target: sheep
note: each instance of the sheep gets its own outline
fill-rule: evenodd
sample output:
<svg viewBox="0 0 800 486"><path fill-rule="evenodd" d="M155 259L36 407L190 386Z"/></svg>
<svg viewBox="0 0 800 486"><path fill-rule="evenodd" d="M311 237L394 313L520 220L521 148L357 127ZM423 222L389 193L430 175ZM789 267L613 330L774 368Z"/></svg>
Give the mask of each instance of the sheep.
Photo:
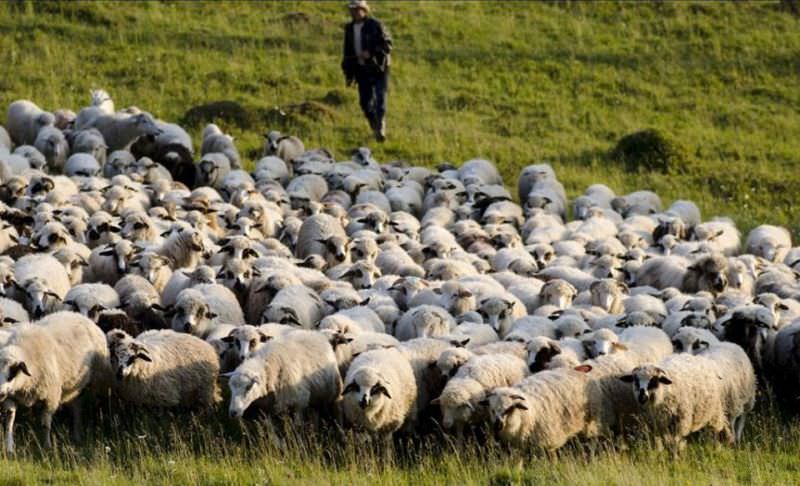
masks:
<svg viewBox="0 0 800 486"><path fill-rule="evenodd" d="M298 416L311 406L325 411L334 404L342 392L342 383L333 349L324 335L318 332L298 330L269 341L260 349L245 361L233 372L228 374L231 397L229 409L230 417L241 418L245 411L255 400L269 396L270 410L272 414L293 413Z"/></svg>
<svg viewBox="0 0 800 486"><path fill-rule="evenodd" d="M169 311L172 315L171 326L174 331L189 333L199 337L205 338L215 326L221 323L237 325L244 325L245 323L241 308L234 294L226 287L216 284L202 284L179 292L174 308Z"/></svg>
<svg viewBox="0 0 800 486"><path fill-rule="evenodd" d="M626 351L628 347L624 344L619 342L619 337L612 329L602 328L594 331L588 334L583 335L580 339L583 346L586 358L591 359L621 351Z"/></svg>
<svg viewBox="0 0 800 486"><path fill-rule="evenodd" d="M657 448L668 447L676 452L684 447L687 435L708 427L723 440L733 442L733 436L726 414L724 386L718 375L718 368L714 361L705 357L682 353L666 357L656 365L651 364L635 367L631 374L620 376L620 380L631 385L632 394L639 404L643 418L655 436Z"/></svg>
<svg viewBox="0 0 800 486"><path fill-rule="evenodd" d="M397 324L395 331L395 336L401 341L406 341L414 338L443 336L449 333L456 325L455 321L449 313L444 309L438 306L432 305L421 305L410 309L401 317Z"/></svg>
<svg viewBox="0 0 800 486"><path fill-rule="evenodd" d="M88 265L84 277L86 282L99 282L114 285L128 272L129 267L129 263L134 254L134 246L130 241L124 240L119 240L114 243L110 243L102 246L97 246L92 250L88 260Z"/></svg>
<svg viewBox="0 0 800 486"><path fill-rule="evenodd" d="M522 380L527 374L525 362L517 357L509 355L485 355L474 357L468 360L448 382L445 386L440 396L431 401L431 404L439 406L442 412L442 424L445 429L455 429L460 434L464 425L480 422L482 417L479 408L479 403L484 399L486 392L495 388L512 386Z"/></svg>
<svg viewBox="0 0 800 486"><path fill-rule="evenodd" d="M297 158L305 153L305 148L303 143L298 137L283 135L277 131L272 131L264 135L265 141L264 151L263 156L276 156L288 164L291 164Z"/></svg>
<svg viewBox="0 0 800 486"><path fill-rule="evenodd" d="M212 123L208 125L204 128L202 136L201 153L202 156L212 153L219 153L224 154L229 161L231 168L238 169L242 166L240 156L233 142L233 137L222 132L218 126Z"/></svg>
<svg viewBox="0 0 800 486"><path fill-rule="evenodd" d="M323 302L315 291L303 285L290 285L278 291L263 311L261 318L261 323L271 322L296 326L301 328L310 329L317 327L324 314Z"/></svg>
<svg viewBox="0 0 800 486"><path fill-rule="evenodd" d="M512 325L515 320L525 316L526 312L525 307L517 298L512 295L491 297L485 299L480 302L478 310L488 324L497 332L500 337L505 337L511 329Z"/></svg>
<svg viewBox="0 0 800 486"><path fill-rule="evenodd" d="M51 113L43 111L33 102L26 100L17 100L10 104L7 111L7 118L5 126L9 136L15 145L33 145L40 130L44 127L53 125L55 121L55 117Z"/></svg>
<svg viewBox="0 0 800 486"><path fill-rule="evenodd" d="M567 368L544 371L531 376L511 387L502 387L492 390L482 404L488 408L490 418L496 435L500 440L517 446L530 445L549 452L556 451L568 441L585 430L587 404L585 390L588 376L582 372Z"/></svg>
<svg viewBox="0 0 800 486"><path fill-rule="evenodd" d="M325 214L319 214L306 218L303 222L298 237L295 254L297 258L304 259L314 254L323 256L329 265L345 263L350 259L347 246L348 238L339 221Z"/></svg>
<svg viewBox="0 0 800 486"><path fill-rule="evenodd" d="M25 323L31 321L28 313L20 303L14 300L4 297L0 297L0 328L19 323Z"/></svg>
<svg viewBox="0 0 800 486"><path fill-rule="evenodd" d="M88 283L77 285L71 288L66 294L63 301L63 310L70 310L81 314L96 322L100 315L103 311L117 308L120 304L119 297L112 287L106 284L99 283Z"/></svg>
<svg viewBox="0 0 800 486"><path fill-rule="evenodd" d="M33 254L22 257L14 263L14 281L24 300L24 304L34 318L41 318L44 314L54 311L60 305L70 288L71 284L67 272L57 259L47 254Z"/></svg>
<svg viewBox="0 0 800 486"><path fill-rule="evenodd" d="M538 336L527 342L526 347L529 353L527 366L531 373L535 373L548 369L552 369L576 366L587 358L583 342L573 338L563 338L557 341L543 336Z"/></svg>
<svg viewBox="0 0 800 486"><path fill-rule="evenodd" d="M750 231L745 244L746 252L766 259L771 262L782 262L792 247L791 236L788 230L784 228L770 225L762 225Z"/></svg>
<svg viewBox="0 0 800 486"><path fill-rule="evenodd" d="M219 360L212 346L197 337L168 330L155 330L147 331L133 338L124 331L116 329L107 332L107 340L110 351L110 364L116 378L113 385L113 392L126 402L141 406L165 408L181 407L198 409L211 407L220 401L221 397L217 384L217 376L219 372Z"/></svg>
<svg viewBox="0 0 800 486"><path fill-rule="evenodd" d="M418 414L418 390L414 371L407 357L399 350L395 348L366 351L353 360L344 379L345 386L342 395L342 408L345 420L351 425L372 433L388 436L402 429L410 430L416 422Z"/></svg>
<svg viewBox="0 0 800 486"><path fill-rule="evenodd" d="M63 164L63 172L68 176L93 177L99 174L101 170L101 166L93 155L84 153L77 153L70 156Z"/></svg>
<svg viewBox="0 0 800 486"><path fill-rule="evenodd" d="M353 359L362 353L376 349L380 349L396 347L399 343L397 339L388 334L380 332L361 331L357 333L344 333L331 329L320 330L328 339L335 352L341 376L346 376L349 367Z"/></svg>
<svg viewBox="0 0 800 486"><path fill-rule="evenodd" d="M73 155L77 153L83 153L90 154L96 160L100 167L105 166L107 159L107 147L104 139L101 133L97 129L80 130L72 136L71 151Z"/></svg>
<svg viewBox="0 0 800 486"><path fill-rule="evenodd" d="M95 128L101 133L110 152L126 149L140 136L150 136L155 137L161 134L161 130L157 125L155 120L149 113L143 112L135 114L116 113L112 114L102 113L83 126L75 128L82 129Z"/></svg>
<svg viewBox="0 0 800 486"><path fill-rule="evenodd" d="M198 172L198 181L201 185L213 187L217 189L221 189L225 178L232 171L231 163L228 157L221 153L212 152L204 154L197 168Z"/></svg>
<svg viewBox="0 0 800 486"><path fill-rule="evenodd" d="M720 253L725 256L732 256L738 253L740 245L740 233L731 220L726 218L714 218L716 219L696 225L693 232L693 240L706 243L713 252Z"/></svg>
<svg viewBox="0 0 800 486"><path fill-rule="evenodd" d="M58 172L63 169L69 150L68 142L61 131L53 126L45 126L39 130L33 143L34 147L45 156L48 167Z"/></svg>
<svg viewBox="0 0 800 486"><path fill-rule="evenodd" d="M714 345L719 343L718 338L708 330L700 328L684 326L680 328L671 336L673 345L675 352L688 352L695 354ZM751 366L748 360L748 366L753 367Z"/></svg>
<svg viewBox="0 0 800 486"><path fill-rule="evenodd" d="M199 263L202 256L206 249L202 234L194 228L184 223L185 224L175 226L156 252L170 260L172 268L193 268Z"/></svg>
<svg viewBox="0 0 800 486"><path fill-rule="evenodd" d="M692 353L709 359L717 365L718 376L722 381L723 405L728 422L728 431L731 442L740 442L745 423L746 415L752 411L755 405L757 383L754 370L747 355L741 347L732 343L723 343L717 342L698 350L693 349Z"/></svg>
<svg viewBox="0 0 800 486"><path fill-rule="evenodd" d="M44 445L48 448L52 447L50 432L53 416L58 409L65 405L73 409L74 416L78 418L79 408L78 398L84 389L91 388L101 393L108 386L111 374L108 363L109 355L103 334L88 318L69 312L58 312L30 325L21 325L15 329L6 346L0 348L0 397L7 412L6 431L6 451L13 454L15 446L13 433L17 407L35 408L44 428ZM74 430L77 436L81 425L75 420Z"/></svg>

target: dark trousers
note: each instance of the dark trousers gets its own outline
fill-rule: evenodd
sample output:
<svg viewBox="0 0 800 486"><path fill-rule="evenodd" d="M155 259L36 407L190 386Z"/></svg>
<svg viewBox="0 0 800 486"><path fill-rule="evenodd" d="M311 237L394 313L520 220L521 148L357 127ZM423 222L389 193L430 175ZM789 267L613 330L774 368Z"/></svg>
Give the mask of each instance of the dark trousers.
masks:
<svg viewBox="0 0 800 486"><path fill-rule="evenodd" d="M387 95L389 74L388 70L384 72L370 73L361 72L356 75L356 79L358 86L360 107L367 118L373 128L379 125L384 118L387 107Z"/></svg>

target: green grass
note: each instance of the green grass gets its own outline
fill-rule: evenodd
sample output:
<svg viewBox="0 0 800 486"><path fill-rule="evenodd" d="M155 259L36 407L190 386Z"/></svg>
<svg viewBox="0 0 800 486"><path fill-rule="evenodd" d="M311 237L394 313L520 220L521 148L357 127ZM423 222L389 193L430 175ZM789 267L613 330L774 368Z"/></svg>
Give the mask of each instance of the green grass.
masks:
<svg viewBox="0 0 800 486"><path fill-rule="evenodd" d="M249 162L259 157L262 132L275 128L301 136L309 146L327 146L342 158L358 145L372 145L378 159L425 164L485 157L498 163L510 187L524 164L551 161L572 197L593 183L606 183L619 192L645 188L657 191L667 203L680 197L697 201L706 216L731 215L744 230L768 221L800 230L795 202L800 186L800 84L800 22L773 3L656 2L652 3L372 2L394 35L396 45L388 121L391 139L383 146L372 144L353 89L346 89L339 68L342 28L347 15L340 2L140 3L40 3L17 1L0 3L0 107L22 97L49 109L85 106L90 88L105 87L119 106L137 105L166 120L182 120L191 107L228 99L243 105L245 116L236 123L222 119L223 128L233 133ZM22 444L19 458L0 460L0 482L163 483L387 483L470 484L547 483L578 484L792 483L796 482L800 444L800 424L761 408L741 449L718 449L706 442L695 443L677 460L641 447L622 453L567 453L557 461L506 452L493 445L453 447L435 437L402 453L367 452L322 434L322 446L299 441L279 450L251 423L247 434L221 417L194 420L185 416L120 424L102 422L81 447L64 446L48 454ZM678 173L630 172L607 156L622 135L648 128L657 128L682 144L690 156L689 170ZM188 127L198 136L203 124Z"/></svg>
<svg viewBox="0 0 800 486"><path fill-rule="evenodd" d="M537 4L494 2L376 2L375 12L391 28L396 44L388 120L390 141L374 148L379 161L401 159L420 165L482 157L496 161L511 186L521 166L534 162L551 161L572 196L601 181L619 192L645 188L656 190L666 201L690 197L709 215L733 216L745 231L765 221L800 229L795 201L800 185L796 172L800 161L799 21L774 3L659 2L639 4L564 2ZM346 89L339 69L342 27L348 15L341 2L176 2L109 4L96 2L42 5L18 0L0 5L0 106L26 97L49 109L85 106L90 87L107 87L119 106L137 105L166 120L180 120L191 107L225 99L241 103L250 114L244 127L222 123L239 138L240 150L252 161L261 152L261 133L272 127L300 135L311 146L327 146L342 158L358 145L372 144L353 89ZM687 147L693 159L686 174L625 173L624 166L609 162L607 154L624 134L651 127L664 131Z"/></svg>

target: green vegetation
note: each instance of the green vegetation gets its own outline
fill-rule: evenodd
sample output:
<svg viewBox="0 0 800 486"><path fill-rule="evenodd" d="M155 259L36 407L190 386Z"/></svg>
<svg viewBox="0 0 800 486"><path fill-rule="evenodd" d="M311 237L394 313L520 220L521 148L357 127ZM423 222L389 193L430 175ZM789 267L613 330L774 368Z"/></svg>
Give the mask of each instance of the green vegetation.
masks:
<svg viewBox="0 0 800 486"><path fill-rule="evenodd" d="M191 122L196 135L201 129L203 111L190 108L228 100L240 105L221 123L238 137L242 152L251 159L260 155L262 132L271 127L298 134L311 146L327 146L343 157L358 145L371 144L379 160L403 159L420 165L485 156L497 163L511 186L520 167L532 162L551 161L572 196L592 183L603 182L619 192L650 188L669 200L686 197L697 202L707 215L732 215L744 230L765 221L800 229L794 197L800 190L800 150L799 23L777 3L656 2L643 4L594 4L579 2L508 5L504 2L375 2L376 15L387 22L396 43L389 116L390 142L376 147L358 110L355 89L346 89L339 69L342 27L348 16L342 2L268 2L48 3L17 0L0 6L0 107L18 98L29 98L48 108L84 106L91 87L106 87L120 107L135 104L164 119ZM683 174L640 171L631 175L607 157L622 136L652 127L686 147L692 160Z"/></svg>
<svg viewBox="0 0 800 486"><path fill-rule="evenodd" d="M372 2L394 36L396 45L389 110L389 142L377 147L357 109L356 91L345 88L339 68L342 26L348 15L340 2L160 2L154 3L40 2L18 1L0 3L0 107L24 97L48 109L85 106L90 88L107 88L119 107L136 105L164 119L186 123L197 136L210 115L235 135L247 159L259 157L263 131L274 128L301 136L309 146L326 146L342 157L359 145L371 144L379 160L403 159L418 165L485 157L497 162L510 186L523 165L549 160L573 197L592 183L606 183L620 193L645 188L657 191L668 202L679 197L695 200L707 215L731 215L744 231L765 221L789 226L797 233L800 151L799 20L770 3L653 2L624 4L488 2ZM558 462L504 451L495 446L458 445L432 438L398 452L361 451L354 443L323 434L293 439L285 448L275 444L252 423L244 430L221 417L191 418L184 415L120 424L106 418L78 449L63 443L54 454L40 453L20 439L20 458L0 460L0 482L139 483L373 483L483 484L542 483L586 484L785 483L797 482L800 424L762 406L740 449L718 448L706 441L694 444L677 460L643 446L621 453L566 452ZM609 155L623 136L651 128L685 151L686 166L680 170L642 166L628 174L626 161Z"/></svg>

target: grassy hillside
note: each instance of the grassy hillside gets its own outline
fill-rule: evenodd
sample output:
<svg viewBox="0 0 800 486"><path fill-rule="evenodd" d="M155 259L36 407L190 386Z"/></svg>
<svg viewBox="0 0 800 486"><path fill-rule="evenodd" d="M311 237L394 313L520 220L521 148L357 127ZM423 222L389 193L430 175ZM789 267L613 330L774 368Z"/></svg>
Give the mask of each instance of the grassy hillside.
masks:
<svg viewBox="0 0 800 486"><path fill-rule="evenodd" d="M663 2L639 4L460 2L375 2L376 15L388 24L397 42L388 120L390 141L374 150L380 160L400 159L427 164L484 156L498 163L511 186L520 167L532 162L551 161L573 196L595 181L606 183L619 192L649 187L667 199L692 198L709 215L723 214L734 217L746 229L764 221L800 227L795 199L800 183L795 175L800 162L799 20L770 3ZM29 98L48 108L84 106L91 87L107 87L119 106L136 105L168 120L182 120L190 108L221 100L237 101L244 110L221 124L238 136L243 152L254 158L260 153L262 131L273 127L300 135L311 146L327 146L343 157L356 146L373 143L358 110L355 89L345 89L339 66L343 23L348 17L342 1L200 3L176 2L110 4L99 2L41 3L19 1L0 4L0 107L18 98ZM622 135L647 127L659 128L686 147L691 160L684 174L626 173L624 167L608 160L607 154ZM191 116L196 134L203 123Z"/></svg>
<svg viewBox="0 0 800 486"><path fill-rule="evenodd" d="M389 142L377 147L358 111L355 90L345 88L339 68L342 26L347 17L341 2L131 3L40 3L16 1L0 3L0 106L25 97L48 109L85 106L90 88L105 87L120 106L136 105L166 120L186 122L197 135L203 126L203 104L228 100L239 104L239 111L219 122L236 136L248 161L259 157L262 132L275 128L301 136L309 146L327 146L343 157L359 145L370 144L380 160L404 159L418 165L485 157L497 162L511 186L522 165L549 160L573 196L592 183L605 182L620 193L648 187L666 199L691 198L708 214L732 215L745 229L766 221L800 228L795 200L800 188L800 55L800 22L773 3L660 2L655 4L480 2L371 2L394 35L396 45L389 110ZM227 420L223 408L212 417L165 416L143 420L104 417L91 428L84 447L61 446L55 454L41 454L21 424L20 458L0 460L0 482L139 483L371 483L479 484L546 483L581 484L789 483L796 481L800 448L800 424L763 404L748 426L746 443L737 448L717 448L709 442L694 443L678 460L639 445L627 452L567 451L559 461L501 450L495 446L427 440L392 451L364 450L329 433L294 435L279 445L252 422L244 428ZM650 127L661 130L686 149L690 166L681 172L629 172L607 155L624 134Z"/></svg>

